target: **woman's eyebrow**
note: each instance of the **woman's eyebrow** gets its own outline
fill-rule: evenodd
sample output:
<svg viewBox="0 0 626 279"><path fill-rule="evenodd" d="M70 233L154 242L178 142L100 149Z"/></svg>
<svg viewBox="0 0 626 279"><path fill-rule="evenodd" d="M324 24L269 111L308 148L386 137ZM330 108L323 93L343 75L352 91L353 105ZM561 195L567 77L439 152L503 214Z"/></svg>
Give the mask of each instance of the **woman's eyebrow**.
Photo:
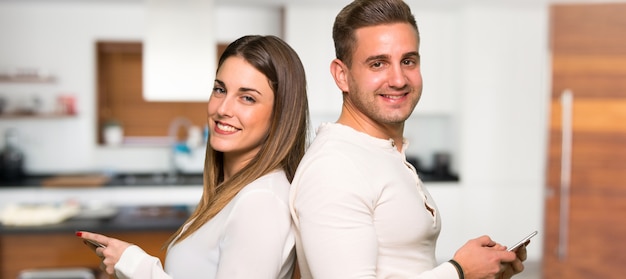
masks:
<svg viewBox="0 0 626 279"><path fill-rule="evenodd" d="M225 83L222 81L217 79L213 80L220 85L220 86L225 87Z"/></svg>
<svg viewBox="0 0 626 279"><path fill-rule="evenodd" d="M255 92L259 95L264 95L261 92L256 89L252 88L245 87L241 87L240 86L239 91L244 92Z"/></svg>

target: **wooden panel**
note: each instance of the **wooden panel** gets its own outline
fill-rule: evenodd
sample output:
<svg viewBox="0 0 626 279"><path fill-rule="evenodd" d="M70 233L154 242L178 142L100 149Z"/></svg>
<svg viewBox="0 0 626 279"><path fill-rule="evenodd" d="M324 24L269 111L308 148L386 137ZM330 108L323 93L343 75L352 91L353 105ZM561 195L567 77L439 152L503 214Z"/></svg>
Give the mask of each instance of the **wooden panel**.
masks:
<svg viewBox="0 0 626 279"><path fill-rule="evenodd" d="M622 263L626 260L617 249L621 250L626 242L626 183L626 133L623 122L614 123L616 130L607 130L613 125L598 125L600 128L583 121L577 122L578 117L575 113L573 134L571 165L572 169L569 195L570 199L568 221L568 249L566 258L560 259L556 256L559 228L560 196L561 136L558 127L550 132L549 154L547 174L548 197L546 203L544 269L544 278L617 278L613 274L620 274L626 270ZM626 115L626 106L622 105L620 120ZM596 106L595 114L604 114L601 106ZM611 114L618 114L613 111L607 110ZM553 110L557 110L557 105L553 105Z"/></svg>
<svg viewBox="0 0 626 279"><path fill-rule="evenodd" d="M582 76L592 74L590 75L605 74L626 76L626 54L622 55L590 54L580 55L582 54L555 54L552 58L552 67L554 72L559 74L576 75L580 75Z"/></svg>
<svg viewBox="0 0 626 279"><path fill-rule="evenodd" d="M626 191L620 194L598 195L571 195L571 204L570 227L581 227L585 229L575 229L569 230L568 255L564 260L560 260L556 257L557 251L557 241L546 242L545 251L548 256L544 257L544 278L622 278L615 270L624 270L623 264L626 260L626 255L622 252L624 245L624 235L626 235L626 223L623 218L615 215L626 212ZM546 220L546 238L558 239L558 200L557 195L548 200ZM622 218L620 223L616 218Z"/></svg>
<svg viewBox="0 0 626 279"><path fill-rule="evenodd" d="M573 194L607 194L626 191L626 175L624 174L626 167L626 135L601 135L575 134L572 152L572 168L576 171L572 175L571 185ZM548 186L554 187L558 187L560 183L561 153L560 135L552 135L550 141L548 164L547 181Z"/></svg>
<svg viewBox="0 0 626 279"><path fill-rule="evenodd" d="M626 94L626 75L606 74L555 74L553 77L553 85L552 98L559 98L565 89L574 90L576 100L577 99L586 99L590 98L599 99L597 98L610 99L623 98ZM623 66L626 69L626 60Z"/></svg>
<svg viewBox="0 0 626 279"><path fill-rule="evenodd" d="M626 3L616 4L592 4L556 5L551 7L551 34L553 66L552 95L547 173L547 195L545 207L545 226L543 275L544 279L563 278L573 279L582 278L620 278L626 271L626 258L621 251L626 243L626 166L626 16ZM558 98L565 89L571 89L574 95L572 128L573 132L571 163L571 181L569 191L569 212L565 220L560 220L561 138L561 108ZM557 255L560 234L559 221L567 221L567 252L562 258Z"/></svg>
<svg viewBox="0 0 626 279"><path fill-rule="evenodd" d="M607 99L599 98L594 100L590 99L579 100L575 97L573 104L573 117L572 121L576 132L594 132L617 133L626 133L626 96L621 99ZM561 130L561 106L559 100L554 100L551 105L550 130Z"/></svg>
<svg viewBox="0 0 626 279"><path fill-rule="evenodd" d="M550 15L551 25L551 40L553 52L558 54L571 53L616 54L626 54L626 5L622 3L608 3L606 4L561 4L552 6Z"/></svg>
<svg viewBox="0 0 626 279"><path fill-rule="evenodd" d="M0 278L16 278L21 270L32 268L88 267L95 270L99 269L100 259L73 234L69 233L31 234L5 234L0 237L0 253L1 269ZM162 263L165 257L165 251L160 248L174 231L152 231L150 232L123 232L111 233L110 236L137 244L148 253L161 259Z"/></svg>

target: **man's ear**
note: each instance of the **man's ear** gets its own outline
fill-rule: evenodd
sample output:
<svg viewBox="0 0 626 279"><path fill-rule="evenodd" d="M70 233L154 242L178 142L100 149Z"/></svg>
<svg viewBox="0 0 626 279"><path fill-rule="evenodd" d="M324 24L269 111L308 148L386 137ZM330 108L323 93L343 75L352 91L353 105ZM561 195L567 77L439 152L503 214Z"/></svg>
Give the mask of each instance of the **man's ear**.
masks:
<svg viewBox="0 0 626 279"><path fill-rule="evenodd" d="M330 71L335 81L335 82L339 89L343 92L349 92L349 85L347 79L347 74L348 68L342 61L338 59L335 59L331 62L330 67Z"/></svg>

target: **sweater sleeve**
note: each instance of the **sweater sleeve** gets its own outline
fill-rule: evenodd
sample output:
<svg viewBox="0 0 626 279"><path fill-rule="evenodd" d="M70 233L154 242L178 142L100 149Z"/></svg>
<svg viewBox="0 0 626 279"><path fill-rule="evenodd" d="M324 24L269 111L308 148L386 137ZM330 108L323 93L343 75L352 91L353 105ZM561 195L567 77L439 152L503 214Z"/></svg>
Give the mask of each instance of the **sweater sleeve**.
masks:
<svg viewBox="0 0 626 279"><path fill-rule="evenodd" d="M123 252L118 262L115 266L116 275L118 279L142 278L161 279L167 279L171 278L164 270L159 258L150 255L136 245L132 245Z"/></svg>
<svg viewBox="0 0 626 279"><path fill-rule="evenodd" d="M458 272L454 266L450 262L445 262L431 270L424 272L416 277L420 279L455 279L459 278Z"/></svg>

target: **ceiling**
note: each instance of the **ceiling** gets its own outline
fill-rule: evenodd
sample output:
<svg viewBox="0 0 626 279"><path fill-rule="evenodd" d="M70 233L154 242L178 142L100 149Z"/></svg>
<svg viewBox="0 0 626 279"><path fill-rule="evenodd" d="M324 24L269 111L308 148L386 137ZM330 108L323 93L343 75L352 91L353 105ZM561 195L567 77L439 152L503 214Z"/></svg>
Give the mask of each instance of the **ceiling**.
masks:
<svg viewBox="0 0 626 279"><path fill-rule="evenodd" d="M480 4L509 5L547 4L558 3L603 3L626 2L626 0L405 0L412 5L433 5L434 2L443 5L453 5ZM236 5L240 4L253 5L274 5L297 4L325 5L342 6L352 1L350 0L214 0L216 4L223 5Z"/></svg>
<svg viewBox="0 0 626 279"><path fill-rule="evenodd" d="M405 0L412 6L418 5L431 6L435 5L442 6L462 6L470 4L480 4L518 6L542 4L546 5L560 3L626 3L626 0ZM250 6L259 5L264 6L268 5L273 6L281 6L289 4L319 5L330 6L337 6L342 7L353 0L213 0L215 4L227 6L236 5L243 5ZM74 1L81 2L85 2L85 0L0 0L0 2L22 2L26 1L33 2L70 2ZM88 0L92 2L104 1L102 2L143 2L147 0Z"/></svg>

